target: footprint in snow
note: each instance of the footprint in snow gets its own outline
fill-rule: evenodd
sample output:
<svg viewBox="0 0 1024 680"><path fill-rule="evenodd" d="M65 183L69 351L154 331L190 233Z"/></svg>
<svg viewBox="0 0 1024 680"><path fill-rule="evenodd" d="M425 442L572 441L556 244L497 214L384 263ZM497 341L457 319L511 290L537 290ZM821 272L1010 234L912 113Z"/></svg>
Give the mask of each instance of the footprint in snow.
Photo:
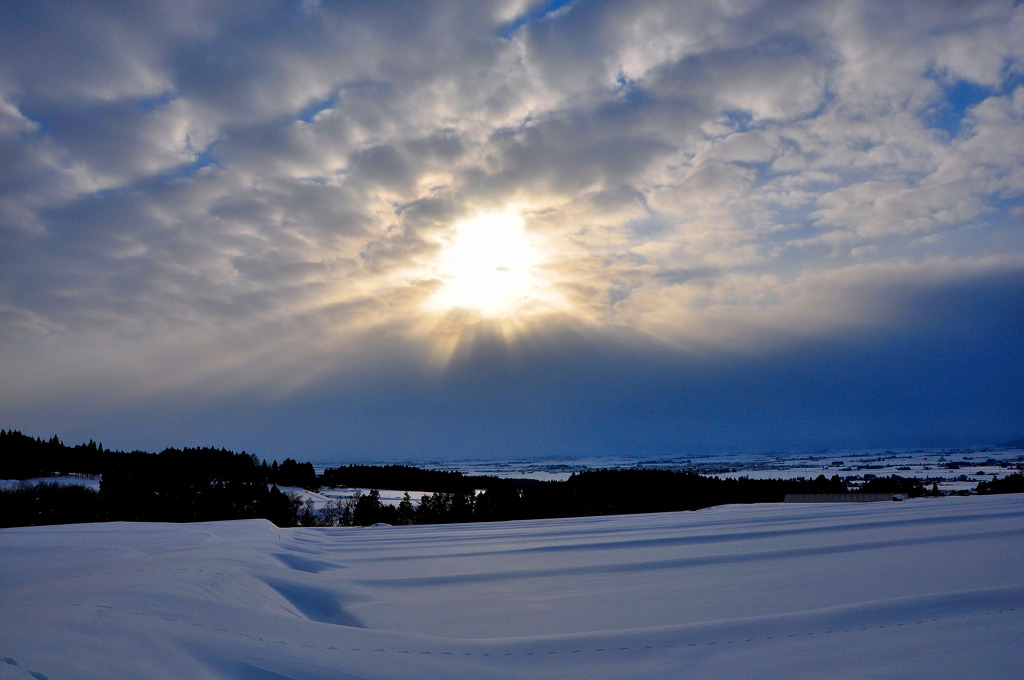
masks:
<svg viewBox="0 0 1024 680"><path fill-rule="evenodd" d="M29 675L36 680L49 680L48 676L42 673L30 671L28 671ZM7 664L13 666L19 666L18 662L13 658L5 656L6 657L2 657L2 661Z"/></svg>

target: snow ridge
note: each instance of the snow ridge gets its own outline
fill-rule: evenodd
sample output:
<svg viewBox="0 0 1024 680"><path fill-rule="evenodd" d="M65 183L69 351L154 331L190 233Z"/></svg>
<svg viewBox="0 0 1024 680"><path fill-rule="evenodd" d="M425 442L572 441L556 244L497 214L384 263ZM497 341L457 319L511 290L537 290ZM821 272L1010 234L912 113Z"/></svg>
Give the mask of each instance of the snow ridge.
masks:
<svg viewBox="0 0 1024 680"><path fill-rule="evenodd" d="M0 530L0 679L110 678L114 677L242 679L415 678L886 677L934 678L1013 677L1024 660L1019 643L1024 623L1024 495L869 504L729 506L688 513L378 529L279 529L259 520L185 525L119 523Z"/></svg>

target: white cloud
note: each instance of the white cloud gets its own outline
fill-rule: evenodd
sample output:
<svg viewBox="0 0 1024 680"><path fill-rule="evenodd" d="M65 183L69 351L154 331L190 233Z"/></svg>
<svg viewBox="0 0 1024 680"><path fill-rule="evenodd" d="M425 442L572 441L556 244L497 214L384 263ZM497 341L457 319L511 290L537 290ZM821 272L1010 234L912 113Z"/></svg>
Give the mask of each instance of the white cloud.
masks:
<svg viewBox="0 0 1024 680"><path fill-rule="evenodd" d="M0 95L0 135L11 135L36 131L39 127L39 124L27 118L11 103L4 100Z"/></svg>
<svg viewBox="0 0 1024 680"><path fill-rule="evenodd" d="M536 2L420 3L392 13L373 3L245 6L150 2L131 12L113 12L91 4L32 3L0 31L0 234L4 263L0 291L10 343L44 335L101 348L109 337L127 336L187 355L193 345L212 362L247 338L239 363L270 362L278 349L311 356L342 355L355 335L422 327L415 309L438 283L427 275L441 237L469 211L515 203L528 206L527 224L550 241L546 275L590 323L624 325L675 339L743 337L728 327L816 324L840 314L877 321L865 307L841 302L868 279L852 278L825 288L834 301L809 304L801 282L858 266L901 271L908 257L955 267L986 261L985 245L962 252L965 227L1006 246L1024 184L1024 88L1008 91L1022 67L1021 8L997 2L933 6L904 2L724 3L633 2L575 3L501 37L502 26L539 8ZM956 79L967 79L990 94L970 106L956 135L932 128L929 116L943 106Z"/></svg>

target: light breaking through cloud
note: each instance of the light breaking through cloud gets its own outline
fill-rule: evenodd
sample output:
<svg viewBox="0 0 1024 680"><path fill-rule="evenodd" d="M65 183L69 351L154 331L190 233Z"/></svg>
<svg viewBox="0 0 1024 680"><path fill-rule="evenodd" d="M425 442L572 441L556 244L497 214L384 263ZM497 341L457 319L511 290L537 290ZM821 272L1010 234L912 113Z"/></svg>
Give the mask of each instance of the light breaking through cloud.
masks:
<svg viewBox="0 0 1024 680"><path fill-rule="evenodd" d="M0 9L0 412L7 427L149 448L197 442L326 458L558 454L595 450L681 452L700 448L959 443L1020 435L1024 385L1019 333L1024 327L1024 7L1012 2L508 2L429 2L17 3Z"/></svg>

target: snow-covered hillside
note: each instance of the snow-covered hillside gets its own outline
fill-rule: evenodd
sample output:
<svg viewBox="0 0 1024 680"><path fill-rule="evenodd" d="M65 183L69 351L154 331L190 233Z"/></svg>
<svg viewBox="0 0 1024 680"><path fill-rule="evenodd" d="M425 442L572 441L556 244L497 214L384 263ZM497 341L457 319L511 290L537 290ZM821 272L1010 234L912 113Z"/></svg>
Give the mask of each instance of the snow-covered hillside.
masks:
<svg viewBox="0 0 1024 680"><path fill-rule="evenodd" d="M919 500L902 503L725 506L697 512L470 525L282 530L259 520L189 525L117 524L7 529L0 532L0 679L127 678L351 679L356 678L1019 678L1024 656L1024 495Z"/></svg>

